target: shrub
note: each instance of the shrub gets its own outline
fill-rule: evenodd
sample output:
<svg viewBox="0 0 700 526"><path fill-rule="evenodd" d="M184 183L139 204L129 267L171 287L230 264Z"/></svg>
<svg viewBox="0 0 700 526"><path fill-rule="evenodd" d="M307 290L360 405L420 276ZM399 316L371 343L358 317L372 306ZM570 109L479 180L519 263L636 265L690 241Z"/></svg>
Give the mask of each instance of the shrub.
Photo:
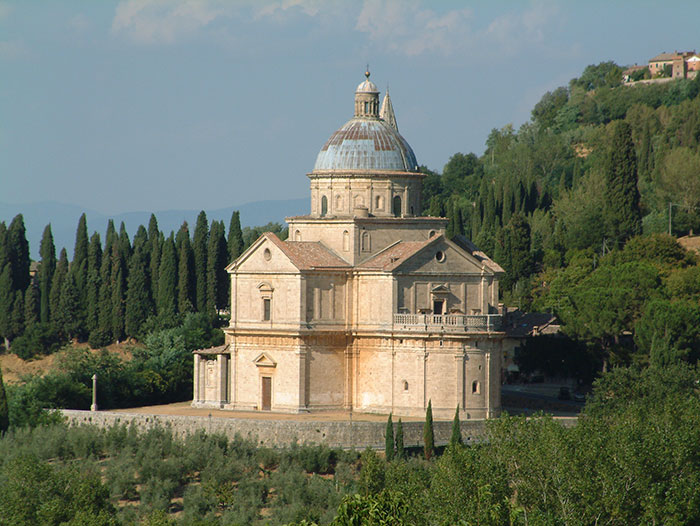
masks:
<svg viewBox="0 0 700 526"><path fill-rule="evenodd" d="M60 332L51 323L37 323L27 328L23 335L18 337L13 341L11 351L24 360L29 360L41 355L47 355L56 352L66 341Z"/></svg>

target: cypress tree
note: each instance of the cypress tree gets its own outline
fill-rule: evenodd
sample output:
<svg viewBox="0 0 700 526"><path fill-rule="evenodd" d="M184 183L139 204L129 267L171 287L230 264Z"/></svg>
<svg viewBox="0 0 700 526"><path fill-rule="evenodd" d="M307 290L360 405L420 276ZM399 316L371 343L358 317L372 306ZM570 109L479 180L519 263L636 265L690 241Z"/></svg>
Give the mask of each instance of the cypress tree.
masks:
<svg viewBox="0 0 700 526"><path fill-rule="evenodd" d="M138 250L148 250L148 233L143 225L139 225L139 226L131 244L132 250L132 254Z"/></svg>
<svg viewBox="0 0 700 526"><path fill-rule="evenodd" d="M8 260L0 269L0 336L3 337L6 350L10 348L10 341L13 337L12 330L12 320L14 300L14 292L12 286L12 267Z"/></svg>
<svg viewBox="0 0 700 526"><path fill-rule="evenodd" d="M463 445L461 430L459 414L459 403L456 408L455 415L453 421L451 438L449 443L452 448L458 445Z"/></svg>
<svg viewBox="0 0 700 526"><path fill-rule="evenodd" d="M121 251L122 256L127 264L131 254L131 245L127 231L124 222L120 222L120 229L118 239L119 250Z"/></svg>
<svg viewBox="0 0 700 526"><path fill-rule="evenodd" d="M86 326L89 334L99 327L100 292L102 255L101 240L99 235L96 231L91 237L88 249L86 296Z"/></svg>
<svg viewBox="0 0 700 526"><path fill-rule="evenodd" d="M194 301L194 278L193 269L194 265L191 245L188 235L180 236L180 248L178 260L178 309L181 314L193 311ZM182 225L187 233L186 224Z"/></svg>
<svg viewBox="0 0 700 526"><path fill-rule="evenodd" d="M401 418L399 418L395 437L396 453L396 457L400 459L404 459L406 455L405 453L404 442L403 426Z"/></svg>
<svg viewBox="0 0 700 526"><path fill-rule="evenodd" d="M212 221L209 237L208 254L207 260L208 264L207 279L208 290L207 299L207 312L215 314L217 309L221 309L225 308L228 299L227 274L225 269L227 264L228 254L223 222Z"/></svg>
<svg viewBox="0 0 700 526"><path fill-rule="evenodd" d="M85 301L85 287L87 280L88 241L86 218L84 212L80 217L77 227L73 259L70 266L70 270L74 277L76 286L81 302Z"/></svg>
<svg viewBox="0 0 700 526"><path fill-rule="evenodd" d="M139 246L132 255L129 267L125 309L125 331L127 336L133 337L137 337L143 323L153 312L152 300L149 293L147 270L147 255L145 252L145 247Z"/></svg>
<svg viewBox="0 0 700 526"><path fill-rule="evenodd" d="M125 315L126 277L127 271L126 267L127 263L122 251L123 243L120 235L120 240L114 245L112 253L111 284L111 331L113 339L119 341L124 338Z"/></svg>
<svg viewBox="0 0 700 526"><path fill-rule="evenodd" d="M9 427L9 409L6 392L5 390L2 373L2 369L0 367L0 438L3 433L7 431Z"/></svg>
<svg viewBox="0 0 700 526"><path fill-rule="evenodd" d="M228 253L229 263L233 261L239 257L243 250L244 243L240 220L240 215L239 211L233 211L230 222L228 240Z"/></svg>
<svg viewBox="0 0 700 526"><path fill-rule="evenodd" d="M81 316L80 299L77 285L74 274L69 272L63 281L58 306L56 313L56 324L69 340L79 334L84 325L84 321Z"/></svg>
<svg viewBox="0 0 700 526"><path fill-rule="evenodd" d="M424 443L424 455L426 460L430 460L434 453L434 438L433 421L431 401L430 399L428 405L426 412L426 417L424 425L423 435Z"/></svg>
<svg viewBox="0 0 700 526"><path fill-rule="evenodd" d="M394 457L394 435L392 418L392 414L390 413L387 420L385 436L385 457L387 461L392 461Z"/></svg>
<svg viewBox="0 0 700 526"><path fill-rule="evenodd" d="M641 233L641 220L640 197L637 184L637 162L630 127L625 121L615 121L613 125L611 144L606 161L606 205L605 214L606 232L613 239L619 242L623 242L635 235Z"/></svg>
<svg viewBox="0 0 700 526"><path fill-rule="evenodd" d="M34 283L30 283L25 292L24 297L24 322L25 330L39 321L39 287Z"/></svg>
<svg viewBox="0 0 700 526"><path fill-rule="evenodd" d="M178 313L178 297L177 293L178 273L178 268L174 242L172 232L170 237L164 241L159 272L158 292L156 300L158 316L163 319L171 319Z"/></svg>
<svg viewBox="0 0 700 526"><path fill-rule="evenodd" d="M158 229L158 224L155 215L151 213L148 230L149 252L149 270L151 290L151 297L155 299L158 293L159 273L160 261L163 241L162 234Z"/></svg>
<svg viewBox="0 0 700 526"><path fill-rule="evenodd" d="M116 241L118 237L115 228L113 220L109 218L107 228L105 235L105 244L104 255L111 255L112 246Z"/></svg>
<svg viewBox="0 0 700 526"><path fill-rule="evenodd" d="M56 258L55 247L50 224L45 227L42 237L40 248L40 255L41 259L38 271L38 276L40 299L40 321L44 323L48 322L50 318L49 296L53 277L56 267Z"/></svg>
<svg viewBox="0 0 700 526"><path fill-rule="evenodd" d="M454 201L450 201L448 205L448 222L445 234L448 239L452 239L455 235L456 230L455 225L455 209L456 207Z"/></svg>
<svg viewBox="0 0 700 526"><path fill-rule="evenodd" d="M58 311L61 293L63 285L68 273L69 267L66 249L62 247L53 277L51 286L49 304L50 318L52 322L58 321L56 315Z"/></svg>
<svg viewBox="0 0 700 526"><path fill-rule="evenodd" d="M207 309L207 271L208 267L207 263L208 241L209 228L205 212L201 211L198 216L195 228L193 242L195 289L195 303L196 311L204 313Z"/></svg>
<svg viewBox="0 0 700 526"><path fill-rule="evenodd" d="M29 266L30 268L29 246L26 237L26 232L22 214L18 214L13 220L10 225L5 236L6 253L9 261L12 266L12 270L13 290L24 292L28 286L30 281Z"/></svg>

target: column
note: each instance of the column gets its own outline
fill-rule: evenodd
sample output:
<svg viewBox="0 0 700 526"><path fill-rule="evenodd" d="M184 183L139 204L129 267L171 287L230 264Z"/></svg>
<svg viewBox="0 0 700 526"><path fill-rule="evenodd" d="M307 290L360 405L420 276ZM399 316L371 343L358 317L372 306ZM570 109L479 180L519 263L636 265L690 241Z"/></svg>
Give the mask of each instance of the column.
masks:
<svg viewBox="0 0 700 526"><path fill-rule="evenodd" d="M228 382L227 373L227 356L223 354L217 354L217 402L222 404L227 402L226 387Z"/></svg>
<svg viewBox="0 0 700 526"><path fill-rule="evenodd" d="M200 366L200 358L198 354L193 355L194 362L193 385L193 402L199 402L200 400L199 392L200 382L199 372Z"/></svg>
<svg viewBox="0 0 700 526"><path fill-rule="evenodd" d="M465 359L466 353L464 351L454 354L455 362L456 400L455 407L458 403L462 411L465 409L464 404L465 376L464 370L465 368Z"/></svg>

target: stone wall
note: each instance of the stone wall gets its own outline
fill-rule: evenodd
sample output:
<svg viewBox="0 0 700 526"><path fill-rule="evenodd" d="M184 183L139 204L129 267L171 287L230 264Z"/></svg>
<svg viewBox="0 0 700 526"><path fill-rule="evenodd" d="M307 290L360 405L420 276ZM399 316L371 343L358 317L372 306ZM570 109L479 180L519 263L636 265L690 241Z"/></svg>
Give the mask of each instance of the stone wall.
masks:
<svg viewBox="0 0 700 526"><path fill-rule="evenodd" d="M384 449L385 422L371 422L279 420L268 420L165 415L149 415L128 413L61 410L70 425L90 424L105 427L110 427L117 424L135 425L140 431L156 426L170 426L178 436L185 436L201 430L211 433L223 433L232 438L237 434L244 438L253 439L261 445L273 447L284 447L294 442L312 444L322 444L332 447L351 449L363 449L367 447ZM422 446L423 422L403 422L405 447ZM461 423L463 437L465 442L476 442L483 438L485 427L485 421L468 421ZM447 444L451 434L452 421L434 422L435 443L439 446ZM560 418L563 425L570 426L575 424L576 418Z"/></svg>

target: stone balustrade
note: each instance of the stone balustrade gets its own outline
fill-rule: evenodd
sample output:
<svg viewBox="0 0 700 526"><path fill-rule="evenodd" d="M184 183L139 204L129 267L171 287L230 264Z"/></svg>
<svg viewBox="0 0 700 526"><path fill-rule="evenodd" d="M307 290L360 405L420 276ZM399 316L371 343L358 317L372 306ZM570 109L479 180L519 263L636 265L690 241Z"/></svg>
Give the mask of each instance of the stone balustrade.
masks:
<svg viewBox="0 0 700 526"><path fill-rule="evenodd" d="M430 331L439 330L447 332L492 332L500 330L502 316L498 314L480 315L463 315L409 314L395 313L393 317L394 329Z"/></svg>

